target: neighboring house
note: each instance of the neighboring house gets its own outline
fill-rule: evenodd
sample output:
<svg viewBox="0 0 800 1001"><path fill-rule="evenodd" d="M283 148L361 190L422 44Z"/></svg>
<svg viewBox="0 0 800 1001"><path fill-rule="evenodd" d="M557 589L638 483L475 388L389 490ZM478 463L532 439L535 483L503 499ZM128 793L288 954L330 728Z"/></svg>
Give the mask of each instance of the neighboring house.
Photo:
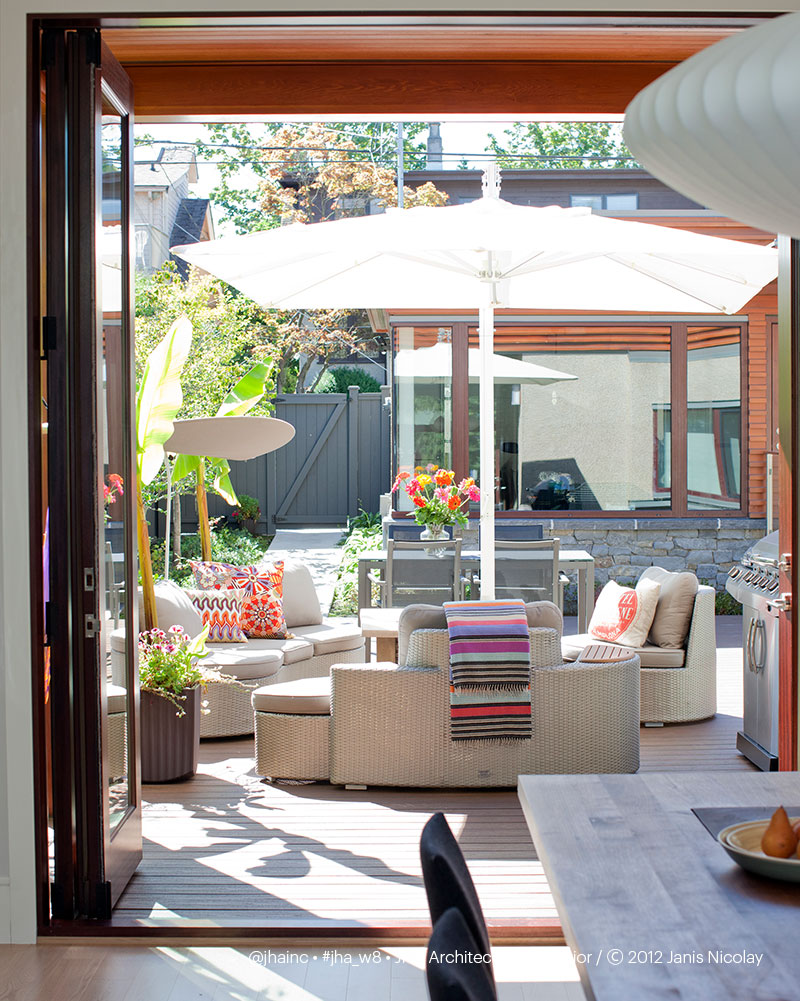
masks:
<svg viewBox="0 0 800 1001"><path fill-rule="evenodd" d="M577 377L548 385L495 383L497 505L511 517L544 519L546 528L566 543L591 542L600 581L608 574L634 580L641 566L654 560L672 569L687 567L721 587L727 570L753 538L763 535L768 502L769 473L777 445L777 283L772 283L750 301L740 315L656 316L550 313L532 310L496 310L495 351L513 361L536 363ZM501 197L525 205L586 205L600 213L766 245L775 237L705 210L639 169L503 170ZM478 386L445 376L394 380L393 392L395 471L430 462L455 468L457 476L478 474ZM447 344L453 354L478 346L477 311L390 310L369 313L375 330L390 333L394 353ZM410 171L405 180L412 185L431 181L450 194L452 204L480 197L480 171ZM673 424L686 428L685 445L672 434ZM466 382L465 366L451 365Z"/></svg>
<svg viewBox="0 0 800 1001"><path fill-rule="evenodd" d="M169 259L175 260L181 275L186 278L188 266L169 255L169 248L176 245L214 239L214 229L209 200L192 197L189 188L198 182L196 150L193 145L160 144L135 147L134 188L135 266L137 273L151 273L157 270ZM104 217L108 220L113 219L113 208L120 205L119 173L109 172L103 178Z"/></svg>

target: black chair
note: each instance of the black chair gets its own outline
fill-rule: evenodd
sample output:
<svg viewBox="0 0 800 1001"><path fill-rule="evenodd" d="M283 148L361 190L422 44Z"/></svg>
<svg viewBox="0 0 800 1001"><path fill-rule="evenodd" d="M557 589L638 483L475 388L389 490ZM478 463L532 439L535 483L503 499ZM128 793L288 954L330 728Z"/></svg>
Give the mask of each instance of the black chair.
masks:
<svg viewBox="0 0 800 1001"><path fill-rule="evenodd" d="M421 865L432 925L436 924L446 910L454 907L461 913L478 948L485 954L489 954L491 950L489 937L478 896L462 852L443 814L439 812L430 817L423 830L420 843Z"/></svg>
<svg viewBox="0 0 800 1001"><path fill-rule="evenodd" d="M452 906L436 921L429 941L426 960L426 974L430 1001L497 1001L497 994L491 969L490 954L481 952L461 912Z"/></svg>

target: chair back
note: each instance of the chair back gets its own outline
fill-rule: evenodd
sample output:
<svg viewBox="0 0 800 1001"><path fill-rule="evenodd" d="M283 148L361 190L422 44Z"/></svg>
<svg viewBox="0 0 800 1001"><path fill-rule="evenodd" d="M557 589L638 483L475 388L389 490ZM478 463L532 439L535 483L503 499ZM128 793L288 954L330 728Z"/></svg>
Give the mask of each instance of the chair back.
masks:
<svg viewBox="0 0 800 1001"><path fill-rule="evenodd" d="M460 911L455 908L448 908L434 924L427 951L426 962L426 976L430 1001L497 1001L497 994L490 963L486 961L474 939Z"/></svg>
<svg viewBox="0 0 800 1001"><path fill-rule="evenodd" d="M426 526L418 524L410 520L404 520L402 521L387 521L385 527L387 540L392 539L397 542L420 541L420 537ZM448 538L454 538L453 526L443 526L443 530L447 534Z"/></svg>
<svg viewBox="0 0 800 1001"><path fill-rule="evenodd" d="M507 542L520 541L518 542L537 541L543 540L543 528L541 524L515 524L509 519L496 519L495 524L495 540Z"/></svg>
<svg viewBox="0 0 800 1001"><path fill-rule="evenodd" d="M461 913L475 943L484 954L490 954L490 941L478 896L462 852L443 814L439 812L431 817L424 827L420 842L420 855L424 882L432 924L436 925L443 914L450 908L455 908Z"/></svg>
<svg viewBox="0 0 800 1001"><path fill-rule="evenodd" d="M395 607L423 602L441 605L444 601L461 600L461 559L462 539L456 538L439 541L388 541L385 580L385 607Z"/></svg>
<svg viewBox="0 0 800 1001"><path fill-rule="evenodd" d="M495 598L520 598L527 603L542 600L549 600L560 606L559 560L560 540L556 538L542 540L495 540Z"/></svg>

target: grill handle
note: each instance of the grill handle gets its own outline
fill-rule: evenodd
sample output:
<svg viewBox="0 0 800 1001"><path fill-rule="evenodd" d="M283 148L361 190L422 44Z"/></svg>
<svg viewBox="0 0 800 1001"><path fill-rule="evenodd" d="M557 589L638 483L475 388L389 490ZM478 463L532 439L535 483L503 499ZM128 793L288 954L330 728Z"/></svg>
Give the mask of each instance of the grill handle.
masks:
<svg viewBox="0 0 800 1001"><path fill-rule="evenodd" d="M747 664L747 669L752 672L754 672L753 646L753 634L756 621L754 617L750 619L745 647Z"/></svg>
<svg viewBox="0 0 800 1001"><path fill-rule="evenodd" d="M762 672L766 665L766 654L767 650L766 637L766 626L763 620L760 619L755 622L755 627L753 631L752 647L753 655L753 671L756 673ZM756 656L757 643L759 644L760 656Z"/></svg>

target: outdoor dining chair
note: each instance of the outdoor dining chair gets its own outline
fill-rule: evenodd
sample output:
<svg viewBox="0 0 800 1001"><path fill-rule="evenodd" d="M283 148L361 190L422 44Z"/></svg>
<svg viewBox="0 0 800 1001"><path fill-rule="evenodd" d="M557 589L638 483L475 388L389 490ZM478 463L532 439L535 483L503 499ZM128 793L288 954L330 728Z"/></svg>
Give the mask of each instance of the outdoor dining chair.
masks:
<svg viewBox="0 0 800 1001"><path fill-rule="evenodd" d="M491 965L481 953L460 911L454 907L448 909L435 924L429 941L426 959L426 974L430 1001L497 1001L497 993L491 970Z"/></svg>
<svg viewBox="0 0 800 1001"><path fill-rule="evenodd" d="M380 602L382 607L396 607L419 603L441 604L446 601L461 600L462 594L461 554L462 548L462 538L454 538L440 541L412 541L402 542L389 539L387 546L387 556L384 575L370 574L369 579L380 586Z"/></svg>
<svg viewBox="0 0 800 1001"><path fill-rule="evenodd" d="M489 955L491 951L489 936L477 893L462 852L443 814L437 811L427 822L422 833L420 843L420 854L423 877L432 925L436 925L439 920L448 909L455 908L460 912L477 947L484 955ZM490 979L494 982L490 969Z"/></svg>
<svg viewBox="0 0 800 1001"><path fill-rule="evenodd" d="M521 599L527 602L542 600L552 600L559 608L563 608L563 584L567 581L559 572L560 539L554 538L538 540L507 539L497 538L495 542L495 597L499 599L508 598ZM465 579L470 585L470 597L478 597L480 588L480 571L474 571Z"/></svg>

